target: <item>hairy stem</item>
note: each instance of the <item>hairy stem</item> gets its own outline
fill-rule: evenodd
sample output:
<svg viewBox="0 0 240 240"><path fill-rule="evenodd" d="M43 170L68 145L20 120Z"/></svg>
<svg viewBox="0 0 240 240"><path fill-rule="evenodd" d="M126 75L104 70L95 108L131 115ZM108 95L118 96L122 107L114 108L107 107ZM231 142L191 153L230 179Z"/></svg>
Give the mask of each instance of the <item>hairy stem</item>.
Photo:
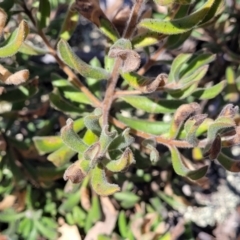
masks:
<svg viewBox="0 0 240 240"><path fill-rule="evenodd" d="M163 44L163 45L159 47L156 51L148 60L138 71L138 74L141 75L142 75L148 71L153 65L157 60L159 56L165 49L165 44Z"/></svg>
<svg viewBox="0 0 240 240"><path fill-rule="evenodd" d="M133 34L135 29L136 29L137 22L140 14L141 13L141 9L142 5L145 1L146 0L135 0L135 4L133 6L130 16L129 20L123 34L123 38L127 38L127 39L131 38L132 34Z"/></svg>
<svg viewBox="0 0 240 240"><path fill-rule="evenodd" d="M114 94L116 86L119 76L119 70L121 66L122 62L123 61L119 58L118 57L115 61L111 76L110 77L105 95L102 106L103 114L103 126L107 125L108 123L109 114L113 100L114 100Z"/></svg>
<svg viewBox="0 0 240 240"><path fill-rule="evenodd" d="M37 31L39 35L42 39L48 48L49 53L53 56L61 68L65 73L68 76L68 80L76 87L86 95L91 101L94 107L99 107L101 106L101 103L90 91L80 80L74 72L61 60L57 54L57 52L51 45L49 41L46 36L42 30L38 28L35 20L33 16L31 11L28 9L26 4L25 1L23 1L22 6L26 14L29 18L37 30Z"/></svg>
<svg viewBox="0 0 240 240"><path fill-rule="evenodd" d="M156 142L165 146L174 146L178 148L192 148L195 147L187 142L188 141L183 140L179 140L167 139L160 136L156 136L146 133L133 129L132 130L131 128L130 133L141 138L146 139L153 138L157 141ZM124 129L128 127L127 126L115 118L111 117L110 118L110 122L120 129ZM203 148L207 146L207 139L204 139L200 141L196 147L198 147Z"/></svg>

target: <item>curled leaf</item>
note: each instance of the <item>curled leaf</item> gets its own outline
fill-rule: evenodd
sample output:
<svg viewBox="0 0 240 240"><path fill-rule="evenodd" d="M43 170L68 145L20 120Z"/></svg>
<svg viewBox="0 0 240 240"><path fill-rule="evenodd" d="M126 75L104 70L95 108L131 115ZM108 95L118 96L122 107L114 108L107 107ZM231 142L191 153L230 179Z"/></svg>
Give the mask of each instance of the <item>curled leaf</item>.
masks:
<svg viewBox="0 0 240 240"><path fill-rule="evenodd" d="M79 153L83 153L87 148L88 147L76 133L73 129L73 121L72 119L68 119L65 126L61 129L61 136L64 143L70 148L75 151Z"/></svg>
<svg viewBox="0 0 240 240"><path fill-rule="evenodd" d="M170 138L175 138L178 134L181 127L186 119L191 115L199 114L201 110L201 108L199 104L195 102L188 104L184 104L179 107L176 111L173 117L173 119L170 128L170 135L169 133Z"/></svg>
<svg viewBox="0 0 240 240"><path fill-rule="evenodd" d="M94 168L99 159L99 158L101 147L99 142L96 142L96 143L90 146L84 153L84 157L85 159L90 161L90 164L91 168Z"/></svg>
<svg viewBox="0 0 240 240"><path fill-rule="evenodd" d="M109 51L108 56L112 58L120 58L123 62L122 71L125 72L130 72L135 70L139 67L140 63L140 55L132 49L131 42L127 39L125 39L121 38L112 45Z"/></svg>
<svg viewBox="0 0 240 240"><path fill-rule="evenodd" d="M102 113L101 109L95 109L93 113L94 114L91 114L87 115L84 119L84 123L87 128L92 131L95 135L99 136L101 132L101 130L102 130L100 125L99 120L102 115Z"/></svg>
<svg viewBox="0 0 240 240"><path fill-rule="evenodd" d="M221 150L221 139L220 135L217 135L215 139L212 143L209 150L205 153L204 152L204 157L208 157L211 160L213 160L217 158Z"/></svg>
<svg viewBox="0 0 240 240"><path fill-rule="evenodd" d="M237 106L232 105L234 104L227 104L222 110L220 113L218 118L221 117L225 117L234 118L239 111L239 107Z"/></svg>
<svg viewBox="0 0 240 240"><path fill-rule="evenodd" d="M116 137L117 133L116 131L110 132L108 130L109 126L107 125L103 127L99 140L99 141L101 148L101 153L99 154L104 155L108 149L109 145L111 144L115 137Z"/></svg>
<svg viewBox="0 0 240 240"><path fill-rule="evenodd" d="M4 83L5 84L10 85L10 84L14 85L18 85L27 81L29 77L29 71L25 69L26 70L22 70L18 71L13 74L8 70L1 65L0 66L0 81Z"/></svg>
<svg viewBox="0 0 240 240"><path fill-rule="evenodd" d="M65 172L63 177L65 181L67 180L71 180L72 183L80 183L85 178L87 174L90 169L88 166L89 165L89 161L83 160L78 160L67 168Z"/></svg>
<svg viewBox="0 0 240 240"><path fill-rule="evenodd" d="M132 87L139 90L144 93L150 93L155 92L158 88L163 87L164 87L167 81L168 77L166 74L160 74L154 79L152 79L148 77L142 76L134 72L130 72L132 73L122 73L121 75L126 82Z"/></svg>
<svg viewBox="0 0 240 240"><path fill-rule="evenodd" d="M218 157L217 158L218 162L227 170L231 172L240 172L240 161L234 160L225 155L226 154L220 153Z"/></svg>
<svg viewBox="0 0 240 240"><path fill-rule="evenodd" d="M122 155L119 159L115 160L104 159L103 162L104 165L109 171L114 172L119 172L127 169L131 164L135 163L134 157L132 152L130 148L126 148Z"/></svg>
<svg viewBox="0 0 240 240"><path fill-rule="evenodd" d="M184 163L181 155L178 150L175 146L168 146L171 153L171 158L174 170L178 175L188 177L192 179L193 180L197 180L203 177L204 177L207 172L208 168L208 166L205 166L200 168L196 170L191 170L186 167Z"/></svg>
<svg viewBox="0 0 240 240"><path fill-rule="evenodd" d="M109 151L117 149L120 150L130 146L134 141L134 137L130 136L130 128L126 128L121 134L122 135L117 136L111 143L108 149L109 149Z"/></svg>
<svg viewBox="0 0 240 240"><path fill-rule="evenodd" d="M111 184L107 181L105 172L101 164L99 163L91 172L91 184L94 191L98 194L102 196L106 196L114 194L116 192L120 191L120 187L119 186L115 184Z"/></svg>
<svg viewBox="0 0 240 240"><path fill-rule="evenodd" d="M142 143L143 146L150 150L150 159L152 163L156 163L160 158L158 150L156 148L156 141L153 139L145 139Z"/></svg>
<svg viewBox="0 0 240 240"><path fill-rule="evenodd" d="M207 116L206 114L202 114L200 115L196 115L190 118L185 122L184 129L186 133L186 140L191 144L196 147L199 141L196 137L196 132L198 128L203 122L206 118Z"/></svg>

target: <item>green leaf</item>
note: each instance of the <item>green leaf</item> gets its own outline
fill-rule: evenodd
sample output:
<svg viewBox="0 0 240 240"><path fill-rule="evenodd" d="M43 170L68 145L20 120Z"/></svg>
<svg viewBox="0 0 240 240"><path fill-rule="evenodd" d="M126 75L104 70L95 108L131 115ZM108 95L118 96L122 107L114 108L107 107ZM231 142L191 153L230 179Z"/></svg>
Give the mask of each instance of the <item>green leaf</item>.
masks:
<svg viewBox="0 0 240 240"><path fill-rule="evenodd" d="M215 0L208 0L203 6L191 14L185 17L177 19L169 20L149 19L143 19L139 24L140 27L143 27L156 32L165 34L170 35L174 34L178 34L186 32L197 26L205 17L209 11Z"/></svg>
<svg viewBox="0 0 240 240"><path fill-rule="evenodd" d="M107 169L112 172L119 172L127 169L131 164L135 163L134 157L132 151L131 152L130 148L126 148L121 157L117 160L112 160L104 159L102 162Z"/></svg>
<svg viewBox="0 0 240 240"><path fill-rule="evenodd" d="M35 56L47 54L48 52L49 51L45 50L42 48L35 46L31 43L25 42L23 42L18 52L32 56Z"/></svg>
<svg viewBox="0 0 240 240"><path fill-rule="evenodd" d="M99 123L100 118L102 115L102 110L97 108L98 109L95 109L93 113L88 115L85 118L84 116L84 121L85 125L87 128L88 129L92 131L95 135L99 136L101 133L102 129L100 125L100 121Z"/></svg>
<svg viewBox="0 0 240 240"><path fill-rule="evenodd" d="M50 22L50 18L51 8L49 0L40 0L39 5L38 11L37 14L38 24L38 28L42 29L48 26L49 22Z"/></svg>
<svg viewBox="0 0 240 240"><path fill-rule="evenodd" d="M61 27L60 33L59 34L60 38L66 41L68 41L72 35L72 34L76 28L76 27L78 23L79 18L79 14L75 11L72 10L73 4L69 4L68 10L66 14L65 15L64 21Z"/></svg>
<svg viewBox="0 0 240 240"><path fill-rule="evenodd" d="M37 136L33 138L34 143L40 155L44 155L44 154L52 152L58 149L63 146L63 143L61 138L57 136L39 137L38 138Z"/></svg>
<svg viewBox="0 0 240 240"><path fill-rule="evenodd" d="M47 182L51 182L60 178L62 178L63 175L66 168L64 167L66 166L62 166L58 165L61 167L38 167L36 168L35 166L35 171L38 177L38 180L41 181Z"/></svg>
<svg viewBox="0 0 240 240"><path fill-rule="evenodd" d="M191 93L193 94L191 95L200 100L206 99L210 99L214 98L222 92L226 85L226 80L224 80L219 83L211 87L203 88L198 88L195 92Z"/></svg>
<svg viewBox="0 0 240 240"><path fill-rule="evenodd" d="M220 131L225 130L230 128L235 127L236 124L233 118L229 117L227 117L221 116L217 118L209 127L207 135L208 143L210 144L214 141L216 137L219 132Z"/></svg>
<svg viewBox="0 0 240 240"><path fill-rule="evenodd" d="M73 121L72 119L68 119L65 126L61 129L61 137L64 143L70 148L74 151L78 152L79 153L83 153L88 147L77 134L73 129Z"/></svg>
<svg viewBox="0 0 240 240"><path fill-rule="evenodd" d="M195 72L191 73L193 74L187 76L183 76L179 82L179 83L183 85L182 88L185 88L191 85L191 84L198 83L199 83L199 82L206 74L208 70L209 66L207 65L205 66L203 66L195 70Z"/></svg>
<svg viewBox="0 0 240 240"><path fill-rule="evenodd" d="M121 191L123 192L119 192L114 194L114 198L119 201L124 201L133 202L137 203L140 199L141 198L134 193L127 191Z"/></svg>
<svg viewBox="0 0 240 240"><path fill-rule="evenodd" d="M127 128L120 134L122 135L119 135L113 140L108 149L109 151L117 149L122 150L120 149L125 149L125 148L130 146L134 141L134 137L133 137L129 135L130 131L130 130L131 129Z"/></svg>
<svg viewBox="0 0 240 240"><path fill-rule="evenodd" d="M190 118L186 121L184 125L184 129L186 133L186 139L188 142L194 146L197 146L198 142L198 139L196 137L196 132L199 127L203 122L206 119L207 115L205 114L200 114L202 115L197 115Z"/></svg>
<svg viewBox="0 0 240 240"><path fill-rule="evenodd" d="M204 54L199 54L191 60L190 60L189 64L187 64L185 69L181 72L181 78L184 78L191 75L197 70L205 65L209 64L210 63L215 60L216 56L209 53L202 53Z"/></svg>
<svg viewBox="0 0 240 240"><path fill-rule="evenodd" d="M10 90L6 90L8 91L1 94L3 95L0 95L0 100L2 101L15 102L19 102L24 101L30 98L35 95L38 91L38 82L34 80L26 83L26 85L20 86L17 88L12 89Z"/></svg>
<svg viewBox="0 0 240 240"><path fill-rule="evenodd" d="M9 57L17 53L28 34L29 30L29 28L27 22L24 20L22 20L18 27L11 35L7 41L7 44L2 47L0 47L0 57L2 58Z"/></svg>
<svg viewBox="0 0 240 240"><path fill-rule="evenodd" d="M166 36L160 33L153 32L149 31L145 32L147 33L143 33L138 35L134 37L132 41L132 46L133 44L134 49L141 48L142 48L159 43L162 39L166 38Z"/></svg>
<svg viewBox="0 0 240 240"><path fill-rule="evenodd" d="M203 27L210 22L211 22L212 19L216 18L216 16L220 15L223 11L225 8L225 1L223 0L215 0L214 3L203 20L202 21L200 25L199 26L199 27Z"/></svg>
<svg viewBox="0 0 240 240"><path fill-rule="evenodd" d="M226 154L220 153L218 157L217 158L218 162L227 170L231 172L240 172L240 161L234 160L225 155Z"/></svg>
<svg viewBox="0 0 240 240"><path fill-rule="evenodd" d="M174 170L178 175L191 178L193 180L197 180L203 177L204 177L207 172L208 168L208 166L205 166L200 168L196 170L191 170L187 168L186 167L184 163L181 155L178 150L175 146L168 146L169 149L171 153L171 158Z"/></svg>
<svg viewBox="0 0 240 240"><path fill-rule="evenodd" d="M62 60L70 67L74 69L84 77L88 78L92 78L100 80L103 79L108 79L109 77L109 73L104 70L104 69L96 67L93 67L87 64L77 57L77 55L73 52L68 43L64 40L60 40L57 45L58 53Z"/></svg>
<svg viewBox="0 0 240 240"><path fill-rule="evenodd" d="M180 72L184 64L189 60L192 55L190 54L182 54L184 53L180 54L174 59L172 63L170 72L168 78L168 83L171 82L178 82L178 81L180 78Z"/></svg>
<svg viewBox="0 0 240 240"><path fill-rule="evenodd" d="M128 103L135 108L142 110L143 110L148 113L172 113L180 106L185 103L183 101L175 100L168 100L162 99L157 102L155 102L147 97L141 96L125 96L120 98L124 100L124 101Z"/></svg>
<svg viewBox="0 0 240 240"><path fill-rule="evenodd" d="M66 146L62 146L62 147L55 151L49 155L48 155L47 159L52 162L55 166L62 166L66 164L66 163L77 153L71 149L70 148Z"/></svg>
<svg viewBox="0 0 240 240"><path fill-rule="evenodd" d="M125 213L122 209L122 211L120 211L118 218L118 225L119 231L121 235L123 238L127 238L127 234L129 229L128 228L126 217Z"/></svg>
<svg viewBox="0 0 240 240"><path fill-rule="evenodd" d="M82 110L61 97L59 92L57 91L53 91L53 92L49 94L49 98L53 107L60 111L65 112L71 114L75 116L76 115L80 115L82 114Z"/></svg>
<svg viewBox="0 0 240 240"><path fill-rule="evenodd" d="M91 184L94 191L98 194L102 196L106 196L114 194L116 192L120 191L120 187L119 186L115 184L111 184L107 182L106 176L105 172L103 168L99 163L91 172Z"/></svg>
<svg viewBox="0 0 240 240"><path fill-rule="evenodd" d="M106 18L102 17L101 19L100 17L100 24L99 28L103 34L113 42L117 41L118 38L120 38L119 34L117 30L114 26L111 21L110 21Z"/></svg>
<svg viewBox="0 0 240 240"><path fill-rule="evenodd" d="M141 119L131 118L123 117L122 115L118 114L117 113L117 117L118 119L129 127L133 129L141 131L155 135L160 135L169 131L170 125L169 123L161 122L154 121L154 122L149 121Z"/></svg>
<svg viewBox="0 0 240 240"><path fill-rule="evenodd" d="M107 125L103 127L102 130L101 134L99 138L99 142L100 144L101 150L100 154L103 156L108 149L109 146L115 138L117 134L117 132L115 131L111 131L113 132L108 131L109 126Z"/></svg>

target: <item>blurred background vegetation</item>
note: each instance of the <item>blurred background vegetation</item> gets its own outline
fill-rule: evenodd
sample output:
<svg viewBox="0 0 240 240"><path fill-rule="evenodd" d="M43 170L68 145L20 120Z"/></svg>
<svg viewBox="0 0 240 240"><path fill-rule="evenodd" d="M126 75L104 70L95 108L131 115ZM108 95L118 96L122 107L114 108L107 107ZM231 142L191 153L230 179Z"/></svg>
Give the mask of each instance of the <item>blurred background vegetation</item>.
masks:
<svg viewBox="0 0 240 240"><path fill-rule="evenodd" d="M126 172L115 174L111 178L121 187L121 191L109 197L101 197L92 191L87 176L82 183L72 185L70 181L64 182L63 177L65 169L78 158L75 153L64 145L60 137L60 131L69 116L74 119L75 130L90 144L95 141L94 135L89 134L84 128L82 117L84 113L92 111L89 100L80 92L75 90L67 80L66 75L48 49L42 37L47 37L49 44L54 47L60 38L66 39L74 51L81 59L93 66L101 66L106 61L105 54L108 43L97 27L77 13L69 11L70 1L64 0L35 1L31 0L4 0L0 5L9 16L1 40L1 46L10 34L18 27L23 18L28 22L30 31L25 42L14 56L0 59L2 65L12 72L28 69L30 74L28 83L17 87L7 86L0 97L0 127L1 131L0 146L1 151L0 168L0 240L10 239L15 240L20 239L35 240L54 239L65 240L96 239L100 240L117 239L167 240L180 239L186 240L195 239L203 240L216 239L240 239L240 177L238 173L230 173L209 159L209 171L199 186L185 178L178 176L172 169L170 155L163 146L156 146L160 153L160 160L151 162L148 156L142 154L139 140L135 141L135 159L141 159ZM230 102L239 105L240 77L240 0L226 0L224 10L220 17L209 26L193 30L190 36L176 48L166 48L158 57L146 74L151 77L162 72L168 73L173 59L180 53L193 53L205 49L216 55L216 59L211 63L207 74L201 82L201 87L208 88L210 80L213 85L226 79L226 86L215 98L201 100L201 105L211 117L216 117L224 105ZM126 17L132 5L132 1L119 1L101 0L101 7L110 19L119 8L123 9L120 19ZM107 82L100 82L93 79L86 79L88 86L96 96L102 96ZM197 148L185 152L198 167L203 165L201 151ZM148 7L153 11L154 18L164 18L168 8L156 6L151 0ZM144 48L141 58L141 65L145 64L149 55L159 48L156 44ZM121 106L126 116L143 116L142 110L133 110L128 106L116 105L115 110ZM236 146L226 151L236 159L240 157L240 148ZM168 123L171 113L158 115L156 120L161 119ZM66 14L72 14L70 23L63 25ZM35 28L36 21L42 28L43 36ZM42 18L41 13L51 10L49 14L45 13L50 18ZM194 98L190 94L188 102ZM122 22L118 21L120 30ZM199 1L199 5L206 1ZM46 7L49 2L50 8Z"/></svg>

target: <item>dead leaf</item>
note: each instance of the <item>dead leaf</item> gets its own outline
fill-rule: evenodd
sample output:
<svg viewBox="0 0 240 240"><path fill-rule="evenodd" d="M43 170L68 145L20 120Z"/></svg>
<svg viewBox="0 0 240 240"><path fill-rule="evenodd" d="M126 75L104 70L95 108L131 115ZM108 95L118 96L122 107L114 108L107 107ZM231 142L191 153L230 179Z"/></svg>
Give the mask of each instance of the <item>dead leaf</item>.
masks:
<svg viewBox="0 0 240 240"><path fill-rule="evenodd" d="M16 196L12 195L7 195L0 203L0 210L4 210L13 206L15 202L16 198Z"/></svg>
<svg viewBox="0 0 240 240"><path fill-rule="evenodd" d="M104 222L100 221L95 224L88 232L86 237L85 240L97 240L99 235L110 235L112 232L115 226L117 219L118 213L115 209L113 205L108 197L100 197L101 204L102 208L105 218Z"/></svg>
<svg viewBox="0 0 240 240"><path fill-rule="evenodd" d="M61 237L58 238L58 240L82 240L82 239L78 230L77 226L75 225L71 226L64 222L63 225L58 228L58 230L61 234Z"/></svg>

